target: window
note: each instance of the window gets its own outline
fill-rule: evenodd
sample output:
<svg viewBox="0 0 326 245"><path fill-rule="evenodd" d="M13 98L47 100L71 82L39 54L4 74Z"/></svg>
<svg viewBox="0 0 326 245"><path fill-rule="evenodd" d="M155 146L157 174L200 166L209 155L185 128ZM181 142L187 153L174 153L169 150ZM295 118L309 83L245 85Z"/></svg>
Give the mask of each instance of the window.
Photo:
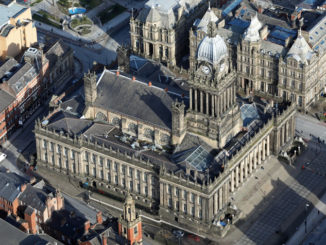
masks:
<svg viewBox="0 0 326 245"><path fill-rule="evenodd" d="M129 167L129 176L131 176L132 178L133 174L133 169Z"/></svg>
<svg viewBox="0 0 326 245"><path fill-rule="evenodd" d="M92 174L95 178L96 176L96 170L93 166L92 170Z"/></svg>
<svg viewBox="0 0 326 245"><path fill-rule="evenodd" d="M144 173L144 182L148 183L147 182L148 178L148 174L146 173Z"/></svg>
<svg viewBox="0 0 326 245"><path fill-rule="evenodd" d="M73 161L72 165L73 169L73 173L76 173L76 165Z"/></svg>
<svg viewBox="0 0 326 245"><path fill-rule="evenodd" d="M145 186L145 193L144 193L146 197L148 194L148 188L149 187Z"/></svg>
<svg viewBox="0 0 326 245"><path fill-rule="evenodd" d="M57 153L61 153L61 146L59 145L57 145Z"/></svg>
<svg viewBox="0 0 326 245"><path fill-rule="evenodd" d="M261 91L264 92L265 90L265 83L263 82L261 82Z"/></svg>
<svg viewBox="0 0 326 245"><path fill-rule="evenodd" d="M87 175L89 175L89 165L86 165L86 169L85 170Z"/></svg>
<svg viewBox="0 0 326 245"><path fill-rule="evenodd" d="M71 156L71 159L75 159L75 152L76 151L72 150L70 152Z"/></svg>
<svg viewBox="0 0 326 245"><path fill-rule="evenodd" d="M139 179L140 179L140 171L138 169L137 172L136 178Z"/></svg>
<svg viewBox="0 0 326 245"><path fill-rule="evenodd" d="M169 198L168 201L168 207L171 208L172 206L172 198Z"/></svg>
<svg viewBox="0 0 326 245"><path fill-rule="evenodd" d="M196 207L192 206L191 211L191 215L194 216L195 214L195 208Z"/></svg>
<svg viewBox="0 0 326 245"><path fill-rule="evenodd" d="M118 166L117 162L114 162L114 171L118 172L117 171L117 164Z"/></svg>
<svg viewBox="0 0 326 245"><path fill-rule="evenodd" d="M118 177L119 176L115 175L115 183L117 186L118 182Z"/></svg>
<svg viewBox="0 0 326 245"><path fill-rule="evenodd" d="M110 184L111 181L111 177L110 173L107 173L107 179Z"/></svg>
<svg viewBox="0 0 326 245"><path fill-rule="evenodd" d="M186 215L187 213L187 204L185 202L184 207L183 209L185 210L183 210Z"/></svg>
<svg viewBox="0 0 326 245"><path fill-rule="evenodd" d="M168 194L171 194L171 187L172 186L168 185Z"/></svg>
<svg viewBox="0 0 326 245"><path fill-rule="evenodd" d="M176 186L175 191L175 195L178 196L179 196L179 190Z"/></svg>
<svg viewBox="0 0 326 245"><path fill-rule="evenodd" d="M179 201L176 201L176 206L175 209L176 207L176 211L179 211Z"/></svg>
<svg viewBox="0 0 326 245"><path fill-rule="evenodd" d="M96 155L94 154L92 154L92 161L95 165L96 163Z"/></svg>
<svg viewBox="0 0 326 245"><path fill-rule="evenodd" d="M126 182L124 178L122 180L122 185L124 189L126 186Z"/></svg>
<svg viewBox="0 0 326 245"><path fill-rule="evenodd" d="M202 218L202 210L200 209L198 213L198 216L201 220Z"/></svg>
<svg viewBox="0 0 326 245"><path fill-rule="evenodd" d="M137 226L135 226L134 229L134 234L137 234L138 232Z"/></svg>
<svg viewBox="0 0 326 245"><path fill-rule="evenodd" d="M126 166L124 164L122 167L122 174L125 175L126 171Z"/></svg>
<svg viewBox="0 0 326 245"><path fill-rule="evenodd" d="M85 152L85 161L87 161L88 163L89 159L89 153L87 152Z"/></svg>
<svg viewBox="0 0 326 245"><path fill-rule="evenodd" d="M137 190L139 194L140 192L140 188L141 190L139 182L137 185Z"/></svg>
<svg viewBox="0 0 326 245"><path fill-rule="evenodd" d="M68 148L66 147L64 147L64 156L68 156Z"/></svg>
<svg viewBox="0 0 326 245"><path fill-rule="evenodd" d="M187 197L187 192L188 191L184 190L183 195L183 196L186 201Z"/></svg>
<svg viewBox="0 0 326 245"><path fill-rule="evenodd" d="M191 202L194 203L194 195L195 194L191 193Z"/></svg>
<svg viewBox="0 0 326 245"><path fill-rule="evenodd" d="M47 148L47 141L45 140L43 140L43 148Z"/></svg>
<svg viewBox="0 0 326 245"><path fill-rule="evenodd" d="M54 149L54 143L52 142L50 142L50 151L52 151L53 153Z"/></svg>
<svg viewBox="0 0 326 245"><path fill-rule="evenodd" d="M201 205L202 205L202 198L200 197L198 197L198 204Z"/></svg>
<svg viewBox="0 0 326 245"><path fill-rule="evenodd" d="M98 158L100 159L100 166L103 167L103 161L104 163L103 157Z"/></svg>
<svg viewBox="0 0 326 245"><path fill-rule="evenodd" d="M291 88L295 88L295 81L293 79L291 83Z"/></svg>
<svg viewBox="0 0 326 245"><path fill-rule="evenodd" d="M133 191L133 181L130 181L129 186L130 190Z"/></svg>
<svg viewBox="0 0 326 245"><path fill-rule="evenodd" d="M124 234L128 233L127 232L126 228L124 226Z"/></svg>
<svg viewBox="0 0 326 245"><path fill-rule="evenodd" d="M111 165L111 160L109 159L107 159L107 167L110 171Z"/></svg>
<svg viewBox="0 0 326 245"><path fill-rule="evenodd" d="M283 78L283 86L286 87L287 85L287 79L285 78Z"/></svg>
<svg viewBox="0 0 326 245"><path fill-rule="evenodd" d="M104 175L103 174L103 170L101 170L100 173L100 177L103 181Z"/></svg>

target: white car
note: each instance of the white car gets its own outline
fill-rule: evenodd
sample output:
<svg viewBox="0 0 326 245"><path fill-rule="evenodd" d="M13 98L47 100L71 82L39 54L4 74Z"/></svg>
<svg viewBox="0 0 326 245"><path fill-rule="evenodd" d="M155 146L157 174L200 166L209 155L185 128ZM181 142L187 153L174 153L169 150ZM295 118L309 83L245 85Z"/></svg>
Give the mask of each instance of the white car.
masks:
<svg viewBox="0 0 326 245"><path fill-rule="evenodd" d="M0 162L1 162L8 156L6 154L2 153L0 153Z"/></svg>

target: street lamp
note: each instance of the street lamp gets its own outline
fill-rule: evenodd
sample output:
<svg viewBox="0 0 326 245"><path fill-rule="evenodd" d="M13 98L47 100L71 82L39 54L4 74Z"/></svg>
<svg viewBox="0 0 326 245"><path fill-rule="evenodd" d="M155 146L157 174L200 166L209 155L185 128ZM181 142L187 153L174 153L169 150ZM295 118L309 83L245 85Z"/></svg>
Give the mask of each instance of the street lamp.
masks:
<svg viewBox="0 0 326 245"><path fill-rule="evenodd" d="M306 203L305 206L305 222L304 220L305 228L305 233L307 233L307 217L308 219L307 212L309 207L309 203Z"/></svg>

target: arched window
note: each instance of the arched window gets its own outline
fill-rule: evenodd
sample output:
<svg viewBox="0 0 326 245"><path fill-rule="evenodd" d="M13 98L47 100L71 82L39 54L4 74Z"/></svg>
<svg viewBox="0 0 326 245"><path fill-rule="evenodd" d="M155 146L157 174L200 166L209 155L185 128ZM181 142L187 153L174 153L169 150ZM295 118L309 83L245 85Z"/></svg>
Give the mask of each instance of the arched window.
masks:
<svg viewBox="0 0 326 245"><path fill-rule="evenodd" d="M133 133L137 133L137 125L133 123L130 123L128 126L128 130Z"/></svg>
<svg viewBox="0 0 326 245"><path fill-rule="evenodd" d="M120 127L121 123L121 121L118 117L114 117L112 120L112 124L116 126Z"/></svg>
<svg viewBox="0 0 326 245"><path fill-rule="evenodd" d="M151 139L151 141L154 137L154 131L149 128L145 128L144 132L144 136L147 138Z"/></svg>
<svg viewBox="0 0 326 245"><path fill-rule="evenodd" d="M107 121L107 117L101 112L98 112L96 115L96 119L102 121Z"/></svg>

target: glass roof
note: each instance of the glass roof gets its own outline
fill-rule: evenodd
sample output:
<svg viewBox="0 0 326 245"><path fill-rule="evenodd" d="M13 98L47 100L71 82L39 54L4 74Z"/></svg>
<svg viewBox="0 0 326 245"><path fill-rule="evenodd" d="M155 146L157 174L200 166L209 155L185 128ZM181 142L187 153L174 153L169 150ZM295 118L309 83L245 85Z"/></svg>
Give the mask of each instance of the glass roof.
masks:
<svg viewBox="0 0 326 245"><path fill-rule="evenodd" d="M199 146L196 150L189 155L185 160L191 165L199 171L203 171L208 168L208 167L213 159L213 156L201 146Z"/></svg>

